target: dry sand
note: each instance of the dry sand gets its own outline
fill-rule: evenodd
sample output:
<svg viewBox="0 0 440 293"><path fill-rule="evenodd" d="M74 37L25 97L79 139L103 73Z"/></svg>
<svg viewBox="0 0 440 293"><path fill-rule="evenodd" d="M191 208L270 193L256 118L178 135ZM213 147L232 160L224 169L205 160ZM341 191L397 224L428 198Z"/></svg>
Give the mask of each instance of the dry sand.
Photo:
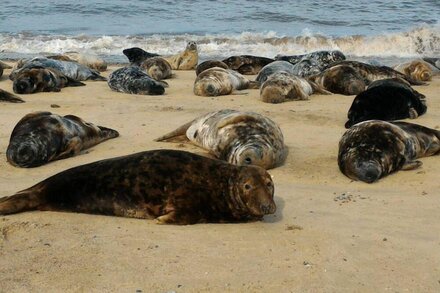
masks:
<svg viewBox="0 0 440 293"><path fill-rule="evenodd" d="M422 168L411 171L401 171L372 184L352 181L340 173L337 166L338 141L343 133L346 113L354 97L314 95L309 101L297 101L274 105L260 102L258 90L247 90L234 95L211 98L193 96L192 88L196 73L178 70L164 96L142 96L112 92L105 82L88 82L86 87L65 88L59 93L41 93L21 96L27 101L23 104L1 103L0 132L0 195L6 196L30 186L51 175L71 167L98 160L152 149L171 148L203 153L201 149L188 145L153 142L155 138L206 112L226 108L255 111L268 116L278 123L283 131L290 153L285 165L270 171L275 183L277 212L260 222L237 224L202 224L187 226L162 226L147 220L53 212L29 212L0 218L0 292L137 292L225 292L440 292L440 166L438 157L424 158ZM6 163L5 154L11 131L20 118L29 112L38 110L77 115L86 120L119 130L121 137L103 143L78 156L31 169L16 168ZM428 113L413 122L430 127L440 128L440 78L436 77L428 86L415 87L428 99ZM0 88L12 91L7 69L0 82ZM57 104L61 108L51 108L50 104Z"/></svg>

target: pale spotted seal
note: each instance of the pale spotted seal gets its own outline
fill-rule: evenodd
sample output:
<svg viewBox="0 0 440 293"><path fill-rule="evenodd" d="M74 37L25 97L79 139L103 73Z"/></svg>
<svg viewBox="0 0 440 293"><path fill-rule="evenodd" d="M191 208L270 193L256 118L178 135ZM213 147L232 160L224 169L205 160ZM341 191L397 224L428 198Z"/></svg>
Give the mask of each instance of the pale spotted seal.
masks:
<svg viewBox="0 0 440 293"><path fill-rule="evenodd" d="M341 172L351 179L372 183L389 174L401 170L406 170L415 169L423 164L415 159L440 153L440 132L436 130L425 127L416 124L401 122L389 122L378 120L370 120L356 124L346 131L342 137L339 143L338 164Z"/></svg>
<svg viewBox="0 0 440 293"><path fill-rule="evenodd" d="M198 63L198 51L197 44L192 41L187 43L186 49L182 52L178 54L172 56L166 57L162 57L169 62L173 70L191 70L195 69Z"/></svg>
<svg viewBox="0 0 440 293"><path fill-rule="evenodd" d="M425 96L416 91L403 82L395 79L387 79L373 82L365 91L356 96L348 112L348 120L344 126L348 128L359 122L373 119L390 121L408 118L414 119L426 113L427 109Z"/></svg>
<svg viewBox="0 0 440 293"><path fill-rule="evenodd" d="M118 132L114 130L87 122L76 116L72 115L61 116L47 112L35 112L26 115L17 123L12 132L6 154L8 162L17 167L37 167L52 161L66 158L77 155L83 150L98 144L101 142L119 136Z"/></svg>
<svg viewBox="0 0 440 293"><path fill-rule="evenodd" d="M111 89L115 91L132 94L153 95L162 95L165 91L164 84L153 79L138 66L128 66L116 70L110 74L108 80L108 84Z"/></svg>
<svg viewBox="0 0 440 293"><path fill-rule="evenodd" d="M1 89L0 90L0 101L6 102L17 103L23 103L26 102L19 97L13 94L8 92Z"/></svg>
<svg viewBox="0 0 440 293"><path fill-rule="evenodd" d="M66 87L85 86L85 84L81 82L68 77L56 70L51 68L35 67L20 70L15 77L13 84L13 92L20 94L29 94L39 92L59 92L62 88Z"/></svg>
<svg viewBox="0 0 440 293"><path fill-rule="evenodd" d="M157 220L161 224L191 224L211 222L244 222L260 220L267 214L273 214L276 210L276 205L273 199L274 187L271 177L265 169L255 166L235 166L219 160L207 158L186 152L173 150L153 150L116 158L103 160L72 168L54 175L31 187L8 197L0 198L0 215L10 214L33 210L75 212Z"/></svg>
<svg viewBox="0 0 440 293"><path fill-rule="evenodd" d="M156 80L161 80L169 78L172 76L172 69L170 64L164 59L160 57L151 57L141 63L140 67L144 69L149 76Z"/></svg>
<svg viewBox="0 0 440 293"><path fill-rule="evenodd" d="M0 78L3 75L4 69L10 69L13 67L5 63L0 61Z"/></svg>
<svg viewBox="0 0 440 293"><path fill-rule="evenodd" d="M275 61L263 67L256 77L256 81L261 83L261 84L265 82L270 75L281 71L294 74L295 70L295 66L292 64L286 61Z"/></svg>
<svg viewBox="0 0 440 293"><path fill-rule="evenodd" d="M433 66L429 63L425 61L421 60L413 60L415 61L408 62L394 66L394 69L410 77L415 80L420 81L427 81L431 80L433 75L434 75Z"/></svg>
<svg viewBox="0 0 440 293"><path fill-rule="evenodd" d="M140 66L142 62L152 57L156 57L160 55L157 54L148 52L142 49L137 47L132 48L125 49L124 48L123 53L128 59L130 63L131 64Z"/></svg>
<svg viewBox="0 0 440 293"><path fill-rule="evenodd" d="M278 55L274 58L277 60L286 61L291 63L296 64L303 60L310 60L315 62L319 66L320 70L322 70L334 62L341 61L346 59L345 55L341 51L335 50L331 51L317 51L306 54L300 55Z"/></svg>
<svg viewBox="0 0 440 293"><path fill-rule="evenodd" d="M331 94L331 93L317 85L302 78L283 71L279 71L269 76L267 80L260 86L260 98L263 102L272 103L281 103L285 101L298 100L308 100L310 95L314 93Z"/></svg>
<svg viewBox="0 0 440 293"><path fill-rule="evenodd" d="M202 96L214 96L227 95L231 94L234 90L253 89L258 89L260 84L258 82L250 81L242 75L234 70L221 68L217 67L213 67L203 71L203 72L198 75L195 81L193 90L195 95Z"/></svg>
<svg viewBox="0 0 440 293"><path fill-rule="evenodd" d="M9 77L12 81L21 71L33 68L41 68L54 69L58 71L68 77L75 80L81 81L90 80L100 81L104 81L107 79L100 75L99 72L81 64L74 62L64 61L51 59L43 57L38 57L28 60L23 60L17 63L17 68L11 72Z"/></svg>
<svg viewBox="0 0 440 293"><path fill-rule="evenodd" d="M274 59L263 57L248 55L240 55L238 56L232 56L223 60L222 60L229 68L234 70L244 75L254 75L258 74L263 67L272 62L275 61Z"/></svg>
<svg viewBox="0 0 440 293"><path fill-rule="evenodd" d="M155 140L158 141L173 141L183 136L188 140L197 145L207 150L216 157L233 164L242 165L256 165L268 169L276 167L282 164L286 158L288 150L284 143L283 135L280 128L275 122L264 116L253 112L247 112L225 109L219 111L211 112L201 116L171 132Z"/></svg>
<svg viewBox="0 0 440 293"><path fill-rule="evenodd" d="M60 55L57 55L49 56L46 58L64 61L72 61L77 62L90 68L97 70L101 72L107 70L107 62L103 60L103 59L96 55L91 53L82 53L71 51L73 52L67 52Z"/></svg>
<svg viewBox="0 0 440 293"><path fill-rule="evenodd" d="M197 76L202 72L210 68L217 67L223 68L225 69L229 69L228 64L227 66L224 62L216 60L210 60L200 63L196 68L196 74Z"/></svg>

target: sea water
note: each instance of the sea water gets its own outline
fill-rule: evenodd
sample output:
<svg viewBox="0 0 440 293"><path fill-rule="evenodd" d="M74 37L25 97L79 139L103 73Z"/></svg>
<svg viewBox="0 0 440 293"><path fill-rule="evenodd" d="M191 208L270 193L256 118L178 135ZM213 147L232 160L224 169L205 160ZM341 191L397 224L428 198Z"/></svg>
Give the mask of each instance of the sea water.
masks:
<svg viewBox="0 0 440 293"><path fill-rule="evenodd" d="M386 64L425 56L440 57L440 0L399 1L395 0L383 1L366 0L352 1L335 0L295 1L164 1L120 0L98 1L41 1L3 0L0 6L0 59L12 59L73 51L85 51L98 54L110 62L128 62L121 50L131 47L140 47L147 51L164 55L174 54L184 49L189 40L197 41L201 60L224 58L233 55L247 54L268 57L273 57L278 54L301 54L317 50L338 49L354 60L378 61Z"/></svg>

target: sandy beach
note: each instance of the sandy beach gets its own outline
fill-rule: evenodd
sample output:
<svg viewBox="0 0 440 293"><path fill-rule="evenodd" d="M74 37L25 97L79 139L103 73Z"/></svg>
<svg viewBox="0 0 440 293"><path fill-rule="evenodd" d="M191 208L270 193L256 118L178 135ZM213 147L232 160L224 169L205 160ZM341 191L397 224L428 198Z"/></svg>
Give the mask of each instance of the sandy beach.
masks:
<svg viewBox="0 0 440 293"><path fill-rule="evenodd" d="M395 173L373 184L352 181L340 172L337 165L338 142L345 130L346 115L354 97L338 95L313 95L310 100L271 104L260 102L258 90L245 90L229 96L199 97L192 93L195 71L175 71L175 78L166 81L171 85L163 96L130 95L111 91L106 82L87 81L85 87L65 88L59 93L40 93L20 96L27 102L22 104L0 103L0 197L13 194L65 169L102 159L154 149L177 149L200 153L206 152L190 144L160 143L153 140L204 113L225 108L258 112L268 116L280 125L290 151L285 165L269 171L274 180L277 212L260 222L237 224L200 224L187 226L157 225L153 221L80 214L36 211L0 217L0 292L311 292L440 292L440 166L438 157L422 158L423 166L419 169ZM32 111L50 111L61 115L72 114L91 122L118 130L120 137L102 143L75 157L53 162L41 167L29 169L16 168L7 163L5 155L11 131L20 118ZM412 122L433 128L440 129L440 76L427 85L414 88L427 96L428 112ZM9 70L0 78L0 88L12 92L12 83L8 78ZM104 75L108 74L117 67L113 66Z"/></svg>

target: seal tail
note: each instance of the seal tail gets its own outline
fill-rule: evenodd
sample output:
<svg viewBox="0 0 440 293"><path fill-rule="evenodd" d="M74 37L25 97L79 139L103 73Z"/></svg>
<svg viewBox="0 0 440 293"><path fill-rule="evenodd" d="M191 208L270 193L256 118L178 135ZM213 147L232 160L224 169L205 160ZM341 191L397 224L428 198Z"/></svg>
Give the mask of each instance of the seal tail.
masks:
<svg viewBox="0 0 440 293"><path fill-rule="evenodd" d="M156 139L153 140L157 142L163 141L172 142L176 142L187 141L188 139L186 136L186 132L191 125L193 124L194 120L192 121L187 123L183 125L175 130Z"/></svg>
<svg viewBox="0 0 440 293"><path fill-rule="evenodd" d="M0 215L4 215L13 214L26 211L36 210L45 203L44 194L41 192L42 188L36 188L32 187L32 188L27 189L17 193L14 195L2 198L0 198Z"/></svg>
<svg viewBox="0 0 440 293"><path fill-rule="evenodd" d="M101 131L101 136L106 139L109 139L114 138L119 136L119 132L113 129L101 126L98 126L98 127Z"/></svg>
<svg viewBox="0 0 440 293"><path fill-rule="evenodd" d="M67 86L73 87L80 86L85 86L85 84L75 79L65 76L67 80Z"/></svg>
<svg viewBox="0 0 440 293"><path fill-rule="evenodd" d="M19 97L15 95L0 89L0 101L2 101L14 103L24 103L25 101L20 98Z"/></svg>

